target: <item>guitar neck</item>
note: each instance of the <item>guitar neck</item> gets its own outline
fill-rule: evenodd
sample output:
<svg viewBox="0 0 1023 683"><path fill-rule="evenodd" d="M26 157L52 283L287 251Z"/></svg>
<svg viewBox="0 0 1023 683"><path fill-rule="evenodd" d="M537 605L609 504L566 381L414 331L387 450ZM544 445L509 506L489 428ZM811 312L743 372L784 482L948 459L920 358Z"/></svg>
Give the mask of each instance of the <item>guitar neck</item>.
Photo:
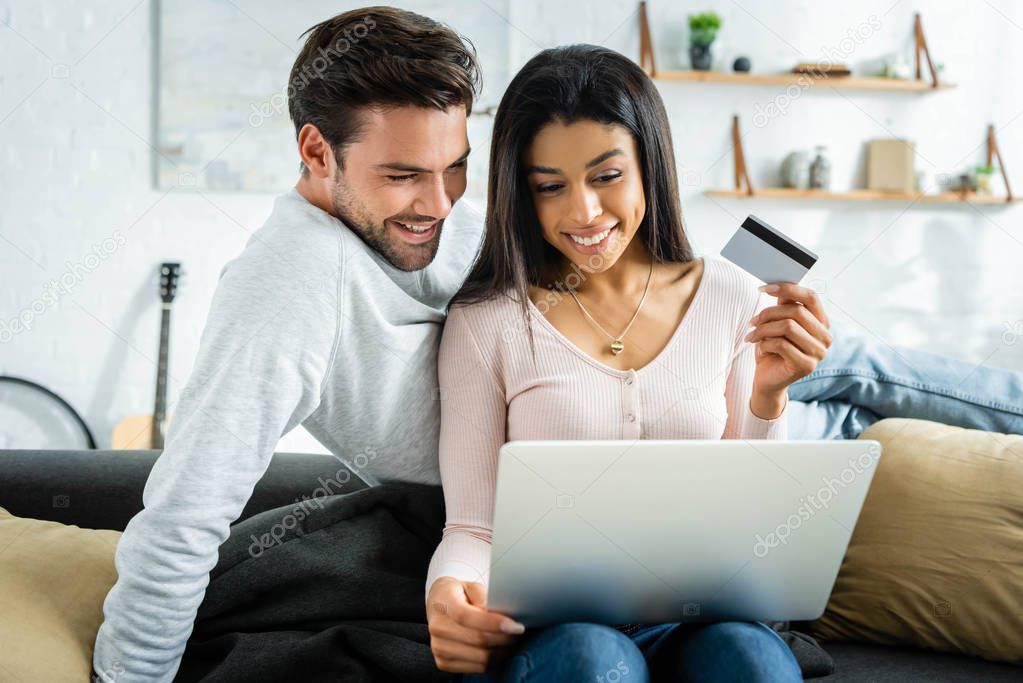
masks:
<svg viewBox="0 0 1023 683"><path fill-rule="evenodd" d="M160 340L156 381L156 390L150 439L150 448L161 450L164 444L164 425L166 414L167 380L168 368L168 356L171 303L163 303L162 310Z"/></svg>

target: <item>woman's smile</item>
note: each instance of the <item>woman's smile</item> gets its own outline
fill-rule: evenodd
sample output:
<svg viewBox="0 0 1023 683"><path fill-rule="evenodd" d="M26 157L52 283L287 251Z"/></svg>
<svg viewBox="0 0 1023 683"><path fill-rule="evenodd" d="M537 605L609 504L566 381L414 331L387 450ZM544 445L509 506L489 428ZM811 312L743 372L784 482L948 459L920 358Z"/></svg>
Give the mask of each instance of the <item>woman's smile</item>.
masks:
<svg viewBox="0 0 1023 683"><path fill-rule="evenodd" d="M619 232L619 223L615 223L609 226L599 226L595 228L585 229L579 231L567 232L562 232L573 249L584 255L590 255L602 252L614 246Z"/></svg>

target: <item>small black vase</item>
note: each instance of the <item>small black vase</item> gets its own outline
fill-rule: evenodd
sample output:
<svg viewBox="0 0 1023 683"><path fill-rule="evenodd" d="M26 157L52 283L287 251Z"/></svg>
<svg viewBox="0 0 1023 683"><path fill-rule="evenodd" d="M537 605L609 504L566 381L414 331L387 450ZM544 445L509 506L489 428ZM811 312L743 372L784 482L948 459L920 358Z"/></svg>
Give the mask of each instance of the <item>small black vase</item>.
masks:
<svg viewBox="0 0 1023 683"><path fill-rule="evenodd" d="M689 50L690 61L692 69L697 70L708 70L711 68L712 58L709 44L706 46L696 45L690 45Z"/></svg>

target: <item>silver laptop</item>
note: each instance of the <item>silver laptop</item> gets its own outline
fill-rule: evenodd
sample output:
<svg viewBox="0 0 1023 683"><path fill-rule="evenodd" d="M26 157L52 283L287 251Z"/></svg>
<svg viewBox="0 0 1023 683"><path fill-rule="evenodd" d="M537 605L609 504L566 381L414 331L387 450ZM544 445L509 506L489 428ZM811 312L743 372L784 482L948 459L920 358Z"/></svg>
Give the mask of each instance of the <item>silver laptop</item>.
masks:
<svg viewBox="0 0 1023 683"><path fill-rule="evenodd" d="M611 624L664 622L810 620L822 615L882 450L878 441L689 440L685 441L521 441L505 444L500 451L495 506L488 608L512 616L529 627L572 620Z"/></svg>

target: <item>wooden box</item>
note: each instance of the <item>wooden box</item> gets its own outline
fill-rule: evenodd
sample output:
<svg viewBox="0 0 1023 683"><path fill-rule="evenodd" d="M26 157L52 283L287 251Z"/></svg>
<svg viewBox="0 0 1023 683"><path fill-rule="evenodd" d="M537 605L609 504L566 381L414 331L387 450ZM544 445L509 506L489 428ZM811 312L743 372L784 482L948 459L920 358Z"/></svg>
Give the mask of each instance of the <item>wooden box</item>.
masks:
<svg viewBox="0 0 1023 683"><path fill-rule="evenodd" d="M888 139L874 139L869 142L867 184L869 189L887 192L912 193L916 191L915 167L915 146L912 141L890 138Z"/></svg>

